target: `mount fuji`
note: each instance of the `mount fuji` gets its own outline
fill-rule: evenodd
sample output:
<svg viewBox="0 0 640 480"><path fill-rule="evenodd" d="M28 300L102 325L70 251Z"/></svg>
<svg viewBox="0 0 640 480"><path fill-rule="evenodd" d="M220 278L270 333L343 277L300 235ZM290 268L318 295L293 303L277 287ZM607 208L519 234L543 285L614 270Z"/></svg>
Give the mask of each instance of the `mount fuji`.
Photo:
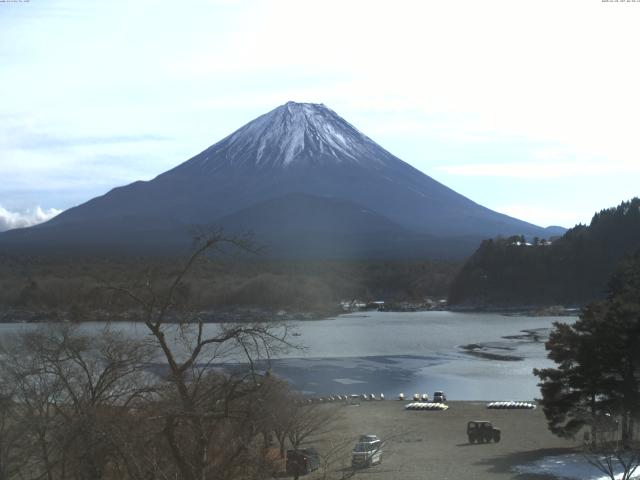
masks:
<svg viewBox="0 0 640 480"><path fill-rule="evenodd" d="M335 258L375 257L385 258L460 257L471 253L482 238L518 234L546 237L563 231L545 229L485 208L436 181L388 152L324 105L289 102L252 121L187 161L149 181L140 181L118 188L62 213L48 222L29 228L12 230L0 235L0 250L40 250L61 252L112 253L176 252L188 248L192 226L219 227L230 233L253 231L255 241L276 257Z"/></svg>

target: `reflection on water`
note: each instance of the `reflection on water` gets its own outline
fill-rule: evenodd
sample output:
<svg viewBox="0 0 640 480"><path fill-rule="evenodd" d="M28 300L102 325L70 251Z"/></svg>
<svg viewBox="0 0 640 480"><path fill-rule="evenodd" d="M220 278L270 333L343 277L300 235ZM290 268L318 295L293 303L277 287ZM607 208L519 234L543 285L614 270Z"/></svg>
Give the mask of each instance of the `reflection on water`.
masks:
<svg viewBox="0 0 640 480"><path fill-rule="evenodd" d="M544 349L544 342L554 321L573 323L576 317L535 317L488 314L444 312L415 312L409 313L371 312L339 316L328 320L290 322L289 326L295 334L289 339L303 348L281 353L270 362L273 372L290 380L298 390L311 395L347 393L383 393L389 399L401 392L407 395L445 389L448 399L489 400L528 400L538 396L537 379L531 373L533 368L551 365ZM138 338L149 336L143 325L119 323L112 326ZM0 324L0 336L34 326L25 324ZM105 327L100 322L82 325L85 332L96 332ZM221 326L213 324L205 326L212 333Z"/></svg>

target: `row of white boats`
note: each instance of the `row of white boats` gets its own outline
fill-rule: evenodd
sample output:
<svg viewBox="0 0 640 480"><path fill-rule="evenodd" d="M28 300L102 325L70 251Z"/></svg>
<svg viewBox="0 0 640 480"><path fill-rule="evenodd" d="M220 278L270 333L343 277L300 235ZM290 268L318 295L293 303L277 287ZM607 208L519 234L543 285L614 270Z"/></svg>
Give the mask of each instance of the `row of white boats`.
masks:
<svg viewBox="0 0 640 480"><path fill-rule="evenodd" d="M372 393L370 394L352 394L348 395L344 394L329 395L329 396L308 398L303 402L307 403L319 403L339 401L351 401L355 400L376 401L385 400L385 396L383 393L377 394ZM412 399L416 402L429 402L431 397L426 393L415 393ZM404 393L400 393L397 398L401 401L405 401L405 397ZM440 398L444 398L443 392L436 392L436 395L440 393Z"/></svg>
<svg viewBox="0 0 640 480"><path fill-rule="evenodd" d="M486 407L490 409L535 409L536 405L531 402L509 401L497 401L488 403Z"/></svg>
<svg viewBox="0 0 640 480"><path fill-rule="evenodd" d="M413 396L413 402L429 402L431 397L426 393L414 393ZM436 391L434 395L434 399L437 397L446 400L442 391ZM398 400L403 401L405 400L405 396L403 392L398 395ZM444 401L436 401L433 403L444 403Z"/></svg>
<svg viewBox="0 0 640 480"><path fill-rule="evenodd" d="M404 409L413 410L445 410L449 408L446 404L446 399L441 392L435 392L440 395L434 395L434 401L430 401L429 395L426 393L420 394L416 392L413 396L413 402L407 404ZM318 403L342 401L347 402L372 401L382 401L386 399L383 393L377 394L342 394L332 395L324 397L308 398L302 401L302 403ZM491 409L536 409L536 404L532 402L522 401L495 401L487 403L486 408ZM397 398L401 401L405 400L404 394L400 393Z"/></svg>
<svg viewBox="0 0 640 480"><path fill-rule="evenodd" d="M378 394L354 394L348 395L344 394L340 394L321 397L308 398L303 401L303 403L319 403L341 401L358 401L362 400L367 401L378 401L385 400L385 397L383 393Z"/></svg>
<svg viewBox="0 0 640 480"><path fill-rule="evenodd" d="M405 410L434 410L443 411L449 409L448 405L443 403L425 402L413 402L405 405Z"/></svg>

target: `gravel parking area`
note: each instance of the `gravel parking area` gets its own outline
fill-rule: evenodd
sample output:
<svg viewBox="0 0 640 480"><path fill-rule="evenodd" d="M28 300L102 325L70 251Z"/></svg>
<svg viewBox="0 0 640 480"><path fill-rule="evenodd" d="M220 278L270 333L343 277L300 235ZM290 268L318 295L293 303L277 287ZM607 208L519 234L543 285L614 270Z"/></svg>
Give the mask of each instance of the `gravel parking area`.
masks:
<svg viewBox="0 0 640 480"><path fill-rule="evenodd" d="M467 479L471 480L498 479L539 480L554 478L549 476L516 474L513 470L513 466L527 463L543 457L574 452L579 443L558 438L548 432L542 409L528 410L495 410L486 408L486 402L451 402L447 411L408 411L404 409L405 402L389 400L364 402L359 406L337 406L338 418L315 444L327 462L323 469L305 478L334 478L420 480L426 479L451 480ZM375 434L385 441L381 464L355 471L350 470L350 452L357 437L365 433ZM466 433L466 423L471 420L488 420L501 430L502 438L499 443L469 444Z"/></svg>

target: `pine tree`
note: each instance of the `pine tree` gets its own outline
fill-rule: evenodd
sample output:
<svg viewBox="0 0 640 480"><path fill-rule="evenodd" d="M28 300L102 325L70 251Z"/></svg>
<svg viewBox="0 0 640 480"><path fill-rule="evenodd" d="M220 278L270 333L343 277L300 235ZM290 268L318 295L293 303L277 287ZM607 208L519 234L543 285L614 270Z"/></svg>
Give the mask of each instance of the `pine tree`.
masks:
<svg viewBox="0 0 640 480"><path fill-rule="evenodd" d="M548 357L557 364L556 368L535 369L533 373L539 377L542 396L541 402L551 431L559 436L572 437L586 425L592 426L592 435L596 433L593 428L604 415L613 415L619 419L623 442L632 441L633 422L640 417L640 318L640 251L635 256L624 262L612 278L609 285L609 295L604 301L593 303L586 307L575 324L556 323L547 343Z"/></svg>

